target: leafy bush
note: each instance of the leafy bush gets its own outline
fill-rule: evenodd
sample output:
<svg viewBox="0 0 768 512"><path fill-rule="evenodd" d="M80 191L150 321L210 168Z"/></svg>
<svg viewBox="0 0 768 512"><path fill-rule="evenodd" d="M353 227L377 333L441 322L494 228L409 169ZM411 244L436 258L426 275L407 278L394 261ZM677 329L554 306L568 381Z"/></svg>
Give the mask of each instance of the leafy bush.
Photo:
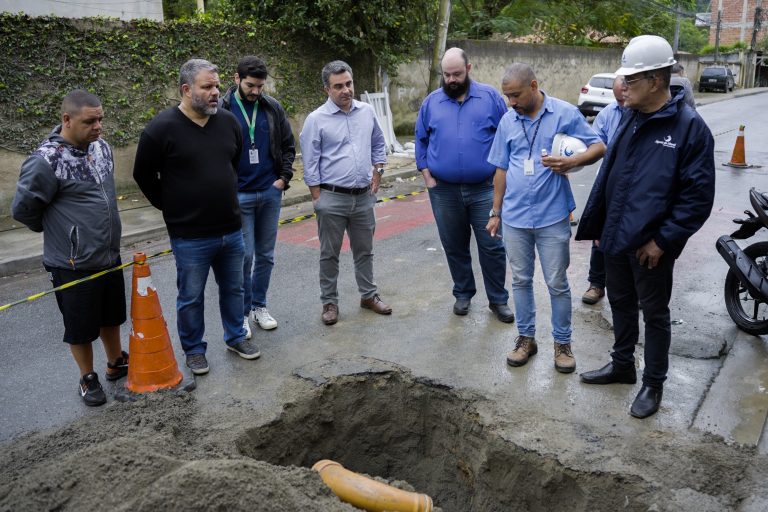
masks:
<svg viewBox="0 0 768 512"><path fill-rule="evenodd" d="M52 17L32 17L0 13L0 97L0 146L26 153L33 149L60 118L60 103L65 94L75 88L84 88L99 96L105 109L105 133L111 144L121 146L135 142L144 126L156 113L178 101L177 84L179 67L191 57L205 58L218 65L223 85L230 83L238 58L247 54L258 54L265 59L276 82L275 94L290 113L311 110L324 100L319 77L321 63L332 58L322 46L301 44L294 39L281 37L281 33L267 23L250 20L234 23L222 20L196 19L189 21L158 22L146 20L128 22L99 18L77 20Z"/></svg>

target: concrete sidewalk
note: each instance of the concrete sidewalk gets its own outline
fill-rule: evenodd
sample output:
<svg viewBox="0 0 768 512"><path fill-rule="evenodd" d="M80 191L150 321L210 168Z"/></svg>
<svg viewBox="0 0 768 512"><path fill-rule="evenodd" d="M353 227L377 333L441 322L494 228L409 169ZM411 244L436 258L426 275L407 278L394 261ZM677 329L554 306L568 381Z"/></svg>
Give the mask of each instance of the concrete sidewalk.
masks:
<svg viewBox="0 0 768 512"><path fill-rule="evenodd" d="M18 223L13 227L0 231L0 278L19 273L42 268L43 234L33 232ZM123 230L121 244L123 250L139 242L167 236L166 228L160 211L151 206L141 194L121 196L118 202ZM388 156L387 172L383 175L383 183L389 182L418 174L414 158L404 155ZM291 186L283 197L283 207L294 205L310 201L310 195L299 168L291 182Z"/></svg>

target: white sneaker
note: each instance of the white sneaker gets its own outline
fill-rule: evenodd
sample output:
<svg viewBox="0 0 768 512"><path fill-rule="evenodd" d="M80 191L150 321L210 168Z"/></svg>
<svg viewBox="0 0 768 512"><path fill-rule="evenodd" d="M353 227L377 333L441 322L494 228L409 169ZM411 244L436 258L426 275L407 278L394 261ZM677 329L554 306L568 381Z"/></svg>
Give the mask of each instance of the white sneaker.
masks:
<svg viewBox="0 0 768 512"><path fill-rule="evenodd" d="M252 332L249 323L249 318L250 317L246 316L244 318L243 327L246 333L245 338L246 339L250 340L252 337Z"/></svg>
<svg viewBox="0 0 768 512"><path fill-rule="evenodd" d="M277 328L277 323L275 319L270 315L266 307L255 307L251 313L252 320L264 330L271 330Z"/></svg>

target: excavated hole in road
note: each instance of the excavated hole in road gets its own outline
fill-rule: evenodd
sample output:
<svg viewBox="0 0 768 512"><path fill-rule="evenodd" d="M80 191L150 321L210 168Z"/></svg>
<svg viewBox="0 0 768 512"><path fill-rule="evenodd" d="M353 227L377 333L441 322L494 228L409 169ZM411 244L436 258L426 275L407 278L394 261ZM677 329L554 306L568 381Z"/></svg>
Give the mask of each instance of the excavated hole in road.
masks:
<svg viewBox="0 0 768 512"><path fill-rule="evenodd" d="M430 494L436 506L447 512L488 511L537 511L648 510L650 486L639 478L596 471L580 471L564 467L556 459L506 441L481 421L471 401L445 387L421 381L399 372L334 377L316 392L286 405L280 417L268 424L247 430L236 442L243 455L273 464L310 467L320 459L331 459L354 471L391 480L405 480L419 492Z"/></svg>

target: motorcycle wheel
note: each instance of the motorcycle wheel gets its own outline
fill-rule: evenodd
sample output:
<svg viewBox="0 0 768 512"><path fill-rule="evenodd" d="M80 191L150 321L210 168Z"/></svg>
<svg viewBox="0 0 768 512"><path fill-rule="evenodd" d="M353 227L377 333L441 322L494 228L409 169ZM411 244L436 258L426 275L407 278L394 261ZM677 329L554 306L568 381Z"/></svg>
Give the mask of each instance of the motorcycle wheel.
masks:
<svg viewBox="0 0 768 512"><path fill-rule="evenodd" d="M726 308L731 318L741 330L753 335L763 335L768 334L768 298L762 299L753 297L748 290L739 280L734 272L729 270L725 279L724 294ZM763 272L768 273L768 242L759 242L744 248L745 255L753 260L761 268Z"/></svg>

